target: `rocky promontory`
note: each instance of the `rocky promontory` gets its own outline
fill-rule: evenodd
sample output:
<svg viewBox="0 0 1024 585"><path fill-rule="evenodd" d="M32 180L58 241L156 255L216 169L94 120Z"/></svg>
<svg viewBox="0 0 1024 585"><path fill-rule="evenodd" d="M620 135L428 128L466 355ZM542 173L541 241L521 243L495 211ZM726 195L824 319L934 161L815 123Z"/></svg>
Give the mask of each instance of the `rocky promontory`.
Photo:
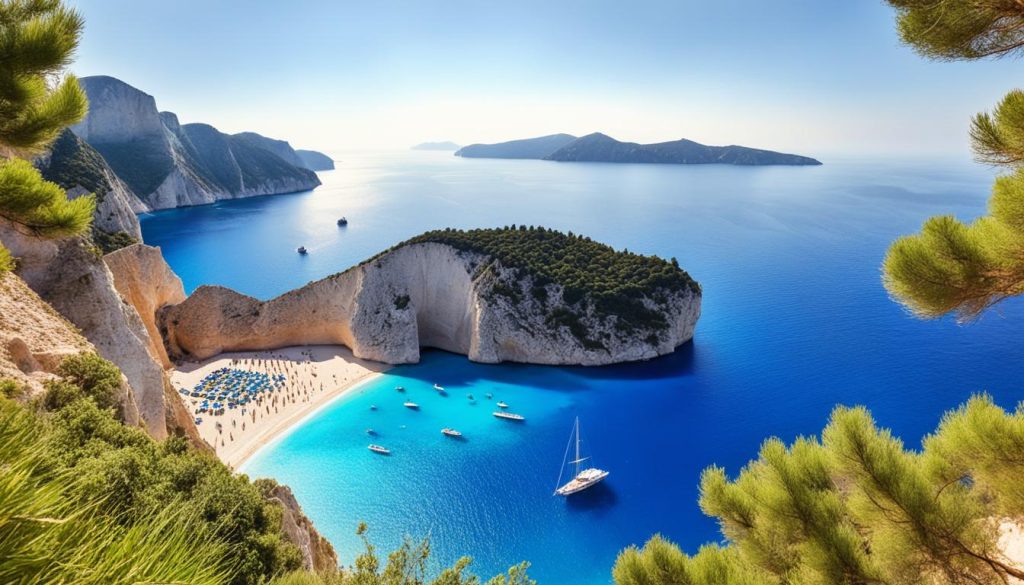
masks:
<svg viewBox="0 0 1024 585"><path fill-rule="evenodd" d="M300 155L285 141L267 138L251 132L228 135L207 124L181 124L174 113L158 111L155 98L111 76L93 76L79 79L90 101L88 116L70 129L80 138L96 149L141 202L151 210L210 203L223 199L292 192L311 189L319 185L319 180Z"/></svg>
<svg viewBox="0 0 1024 585"><path fill-rule="evenodd" d="M295 345L341 344L350 348L357 357L394 364L418 362L422 346L462 353L477 362L598 365L647 359L666 354L692 338L700 311L701 287L673 261L619 251L580 236L543 229L512 226L504 229L430 232L403 243L355 267L264 302L222 287L202 286L183 302L160 310L157 319L170 359L204 359L226 351L259 350Z"/></svg>

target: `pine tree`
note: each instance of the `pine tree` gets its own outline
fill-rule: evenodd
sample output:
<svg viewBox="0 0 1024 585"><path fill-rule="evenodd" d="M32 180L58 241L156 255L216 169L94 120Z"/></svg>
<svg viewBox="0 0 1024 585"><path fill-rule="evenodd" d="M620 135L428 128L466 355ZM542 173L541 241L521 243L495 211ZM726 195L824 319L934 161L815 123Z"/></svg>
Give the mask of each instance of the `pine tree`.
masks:
<svg viewBox="0 0 1024 585"><path fill-rule="evenodd" d="M749 463L733 481L718 466L707 469L701 479L700 507L718 520L729 545L704 547L691 557L657 535L641 549L633 547L621 552L612 574L617 585L676 585L837 583L902 585L940 583L996 584L1024 578L1024 569L1011 565L997 546L1000 518L1021 518L1024 509L1024 407L1009 415L985 396L979 396L944 417L937 431L926 439L920 452L907 450L899 439L877 427L866 409L837 407L820 438L800 438L788 447L776 438L766 441L757 460Z"/></svg>
<svg viewBox="0 0 1024 585"><path fill-rule="evenodd" d="M0 159L5 159L0 164L0 216L31 234L46 237L58 237L82 233L88 228L95 203L91 196L68 201L65 192L52 183L45 182L37 171L27 162L20 159L43 152L62 129L80 120L86 112L87 100L75 76L60 74L70 62L77 47L83 24L81 17L58 0L0 0L0 84ZM0 246L0 272L10 270L14 264L9 251Z"/></svg>
<svg viewBox="0 0 1024 585"><path fill-rule="evenodd" d="M925 223L920 233L900 238L891 246L883 264L885 286L891 294L918 316L932 318L954 313L962 320L974 319L989 307L1007 298L1024 294L1024 92L1016 90L1007 94L991 113L981 113L974 118L970 132L974 152L979 161L1004 167L1009 173L996 180L987 215L970 223L964 223L951 216L933 217ZM994 0L887 0L897 11L901 39L927 58L939 60L980 59L990 57L1016 56L1024 50L1024 5L1016 1Z"/></svg>

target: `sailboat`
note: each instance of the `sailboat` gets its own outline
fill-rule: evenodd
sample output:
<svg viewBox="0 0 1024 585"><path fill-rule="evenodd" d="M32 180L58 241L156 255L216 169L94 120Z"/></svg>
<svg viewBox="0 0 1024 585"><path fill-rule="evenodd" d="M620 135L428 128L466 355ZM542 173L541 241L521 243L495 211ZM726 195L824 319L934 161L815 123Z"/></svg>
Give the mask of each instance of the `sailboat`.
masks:
<svg viewBox="0 0 1024 585"><path fill-rule="evenodd" d="M573 465L574 475L571 480L555 489L554 495L567 496L577 493L595 485L607 477L610 472L592 467L583 469L581 464L589 458L581 454L580 424L577 416L563 459L563 463L556 486L560 484L567 463ZM573 460L567 461L570 449L575 442L575 455Z"/></svg>

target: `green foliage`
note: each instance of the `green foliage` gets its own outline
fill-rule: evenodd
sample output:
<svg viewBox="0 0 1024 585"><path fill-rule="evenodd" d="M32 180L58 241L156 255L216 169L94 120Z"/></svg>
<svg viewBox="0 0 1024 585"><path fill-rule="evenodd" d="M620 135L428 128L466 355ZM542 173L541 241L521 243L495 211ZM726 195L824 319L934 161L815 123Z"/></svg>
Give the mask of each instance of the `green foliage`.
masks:
<svg viewBox="0 0 1024 585"><path fill-rule="evenodd" d="M128 233L121 231L110 233L103 230L99 229L94 226L92 232L92 237L93 241L103 255L132 245L140 242Z"/></svg>
<svg viewBox="0 0 1024 585"><path fill-rule="evenodd" d="M997 302L1024 293L1024 91L1016 90L1006 95L992 113L981 113L974 118L970 132L974 152L979 161L1005 167L1014 172L996 180L987 215L967 225L950 216L930 218L924 225L920 233L900 238L890 247L883 265L883 281L890 294L919 317L932 318L955 313L961 321L973 319ZM899 27L902 39L927 57L939 59L976 59L991 56L1016 55L1024 45L1024 13L1019 2L996 0L888 0L897 10Z"/></svg>
<svg viewBox="0 0 1024 585"><path fill-rule="evenodd" d="M897 11L899 32L903 41L928 58L943 60L977 59L994 56L1015 55L1024 47L1024 11L1018 2L1002 0L887 0Z"/></svg>
<svg viewBox="0 0 1024 585"><path fill-rule="evenodd" d="M585 237L539 227L512 226L498 229L455 230L449 229L429 232L400 244L396 247L427 242L442 243L460 250L486 255L498 260L508 274L499 275L492 287L492 293L519 302L524 297L518 283L528 277L533 280L529 293L534 299L547 301L546 285L561 286L564 303L578 308L577 313L584 311L588 303L601 318L615 317L619 329L627 331L638 328L660 330L668 326L661 311L648 309L643 299L662 299L665 292L700 291L699 285L676 264L654 257L619 251ZM573 332L583 341L589 335L584 329ZM565 315L553 315L552 320L563 321Z"/></svg>
<svg viewBox="0 0 1024 585"><path fill-rule="evenodd" d="M260 584L269 578L302 567L299 550L284 538L281 527L281 505L266 499L260 488L244 476L236 475L213 456L190 448L184 439L174 438L158 444L139 428L124 426L112 414L120 387L121 375L115 366L92 353L66 358L59 367L60 379L48 382L43 404L50 413L36 422L45 432L40 433L38 450L40 465L47 475L75 477L75 483L62 489L72 502L91 506L115 526L131 531L152 516L154 510L166 509L172 501L177 515L226 548L218 554L230 571L230 578L220 582L236 585Z"/></svg>
<svg viewBox="0 0 1024 585"><path fill-rule="evenodd" d="M0 245L0 274L13 270L16 266L14 258L6 248Z"/></svg>
<svg viewBox="0 0 1024 585"><path fill-rule="evenodd" d="M396 309L400 310L404 310L409 304L411 300L409 295L397 295L394 301Z"/></svg>
<svg viewBox="0 0 1024 585"><path fill-rule="evenodd" d="M15 399L19 398L26 394L25 386L12 379L0 379L0 398Z"/></svg>
<svg viewBox="0 0 1024 585"><path fill-rule="evenodd" d="M390 553L383 563L377 554L376 547L366 538L366 526L361 524L357 531L364 543L365 551L357 557L352 567L340 572L325 574L316 574L305 572L295 572L274 580L270 585L480 585L480 578L468 572L472 560L468 557L462 557L449 567L442 569L438 575L432 578L427 578L427 566L430 554L429 541L414 542L406 538L400 548ZM536 585L527 575L528 563L524 562L510 568L505 574L498 575L487 581L487 585Z"/></svg>
<svg viewBox="0 0 1024 585"><path fill-rule="evenodd" d="M71 75L60 76L63 69L69 64L78 45L83 23L77 12L64 6L59 0L7 0L0 3L0 60L4 65L0 70L0 157L29 156L41 152L66 127L79 121L86 114L87 100L75 77Z"/></svg>
<svg viewBox="0 0 1024 585"><path fill-rule="evenodd" d="M69 497L77 488L78 477L66 471L45 469L46 437L44 421L8 400L0 399L0 535L0 582L15 585L43 583L72 583L86 585L131 585L141 583L189 583L195 585L216 585L224 582L226 573L222 558L226 551L195 519L168 506L142 515L130 525L119 523L99 510L108 496L104 495L89 500Z"/></svg>
<svg viewBox="0 0 1024 585"><path fill-rule="evenodd" d="M50 147L47 161L42 172L44 179L55 183L66 189L80 187L97 195L98 202L102 202L103 196L112 188L104 171L105 161L98 152L76 136L69 130L64 130Z"/></svg>
<svg viewBox="0 0 1024 585"><path fill-rule="evenodd" d="M879 429L865 409L838 407L819 439L801 437L788 447L776 438L764 442L758 459L750 463L731 481L722 468L711 467L702 474L700 505L704 512L717 518L729 545L705 547L692 557L657 536L642 549L630 548L621 553L613 573L617 585L753 583L879 583L894 584L961 583L987 584L1003 583L1009 577L1024 578L1024 570L1008 565L998 548L998 518L1024 516L1024 491L1019 478L1024 477L1024 405L1011 415L998 407L986 396L976 396L958 410L946 414L937 431L925 440L922 452L910 451L887 430Z"/></svg>
<svg viewBox="0 0 1024 585"><path fill-rule="evenodd" d="M91 352L84 352L69 356L62 361L57 372L65 381L81 389L82 393L94 400L101 409L109 409L117 407L121 390L121 372L114 364Z"/></svg>
<svg viewBox="0 0 1024 585"><path fill-rule="evenodd" d="M89 196L68 200L64 191L58 185L44 180L39 172L29 162L19 159L13 159L0 163L0 217L12 222L36 235L53 238L83 233L90 225L95 205L95 197Z"/></svg>

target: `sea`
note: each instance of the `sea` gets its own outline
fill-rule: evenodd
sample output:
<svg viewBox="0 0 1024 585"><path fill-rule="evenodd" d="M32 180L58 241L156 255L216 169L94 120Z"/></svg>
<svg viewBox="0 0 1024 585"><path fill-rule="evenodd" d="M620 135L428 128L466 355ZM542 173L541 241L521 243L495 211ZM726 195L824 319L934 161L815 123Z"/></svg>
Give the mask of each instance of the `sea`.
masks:
<svg viewBox="0 0 1024 585"><path fill-rule="evenodd" d="M397 367L327 405L256 454L241 470L252 477L270 477L291 486L304 510L348 565L365 549L355 530L361 522L379 552L429 538L432 571L468 554L474 572L486 578L524 560L540 584L585 585L609 583L616 554L659 533L692 554L703 544L723 541L716 522L698 509L700 472L714 464L735 476L767 439L818 435L837 405L863 405L915 450L947 410L984 391L1009 410L1024 398L1024 303L1008 300L970 324L914 318L886 295L879 270L887 248L896 237L916 231L928 216L951 213L966 221L983 214L995 171L963 159L824 157L822 167L688 166L465 159L438 152L345 152L315 190L157 212L141 217L145 243L159 246L189 292L202 285L224 285L263 300L347 268L401 241L431 229L537 225L580 233L624 250L676 259L703 286L703 310L694 339L671 355L646 362L595 368L473 364L462 356L426 349L419 364ZM579 418L586 462L611 472L602 484L570 498L553 496L575 419ZM518 424L493 417L498 400L527 419ZM371 441L391 449L390 457L368 451ZM440 434L444 426L463 432L461 441ZM421 404L418 412L401 407L406 399Z"/></svg>

